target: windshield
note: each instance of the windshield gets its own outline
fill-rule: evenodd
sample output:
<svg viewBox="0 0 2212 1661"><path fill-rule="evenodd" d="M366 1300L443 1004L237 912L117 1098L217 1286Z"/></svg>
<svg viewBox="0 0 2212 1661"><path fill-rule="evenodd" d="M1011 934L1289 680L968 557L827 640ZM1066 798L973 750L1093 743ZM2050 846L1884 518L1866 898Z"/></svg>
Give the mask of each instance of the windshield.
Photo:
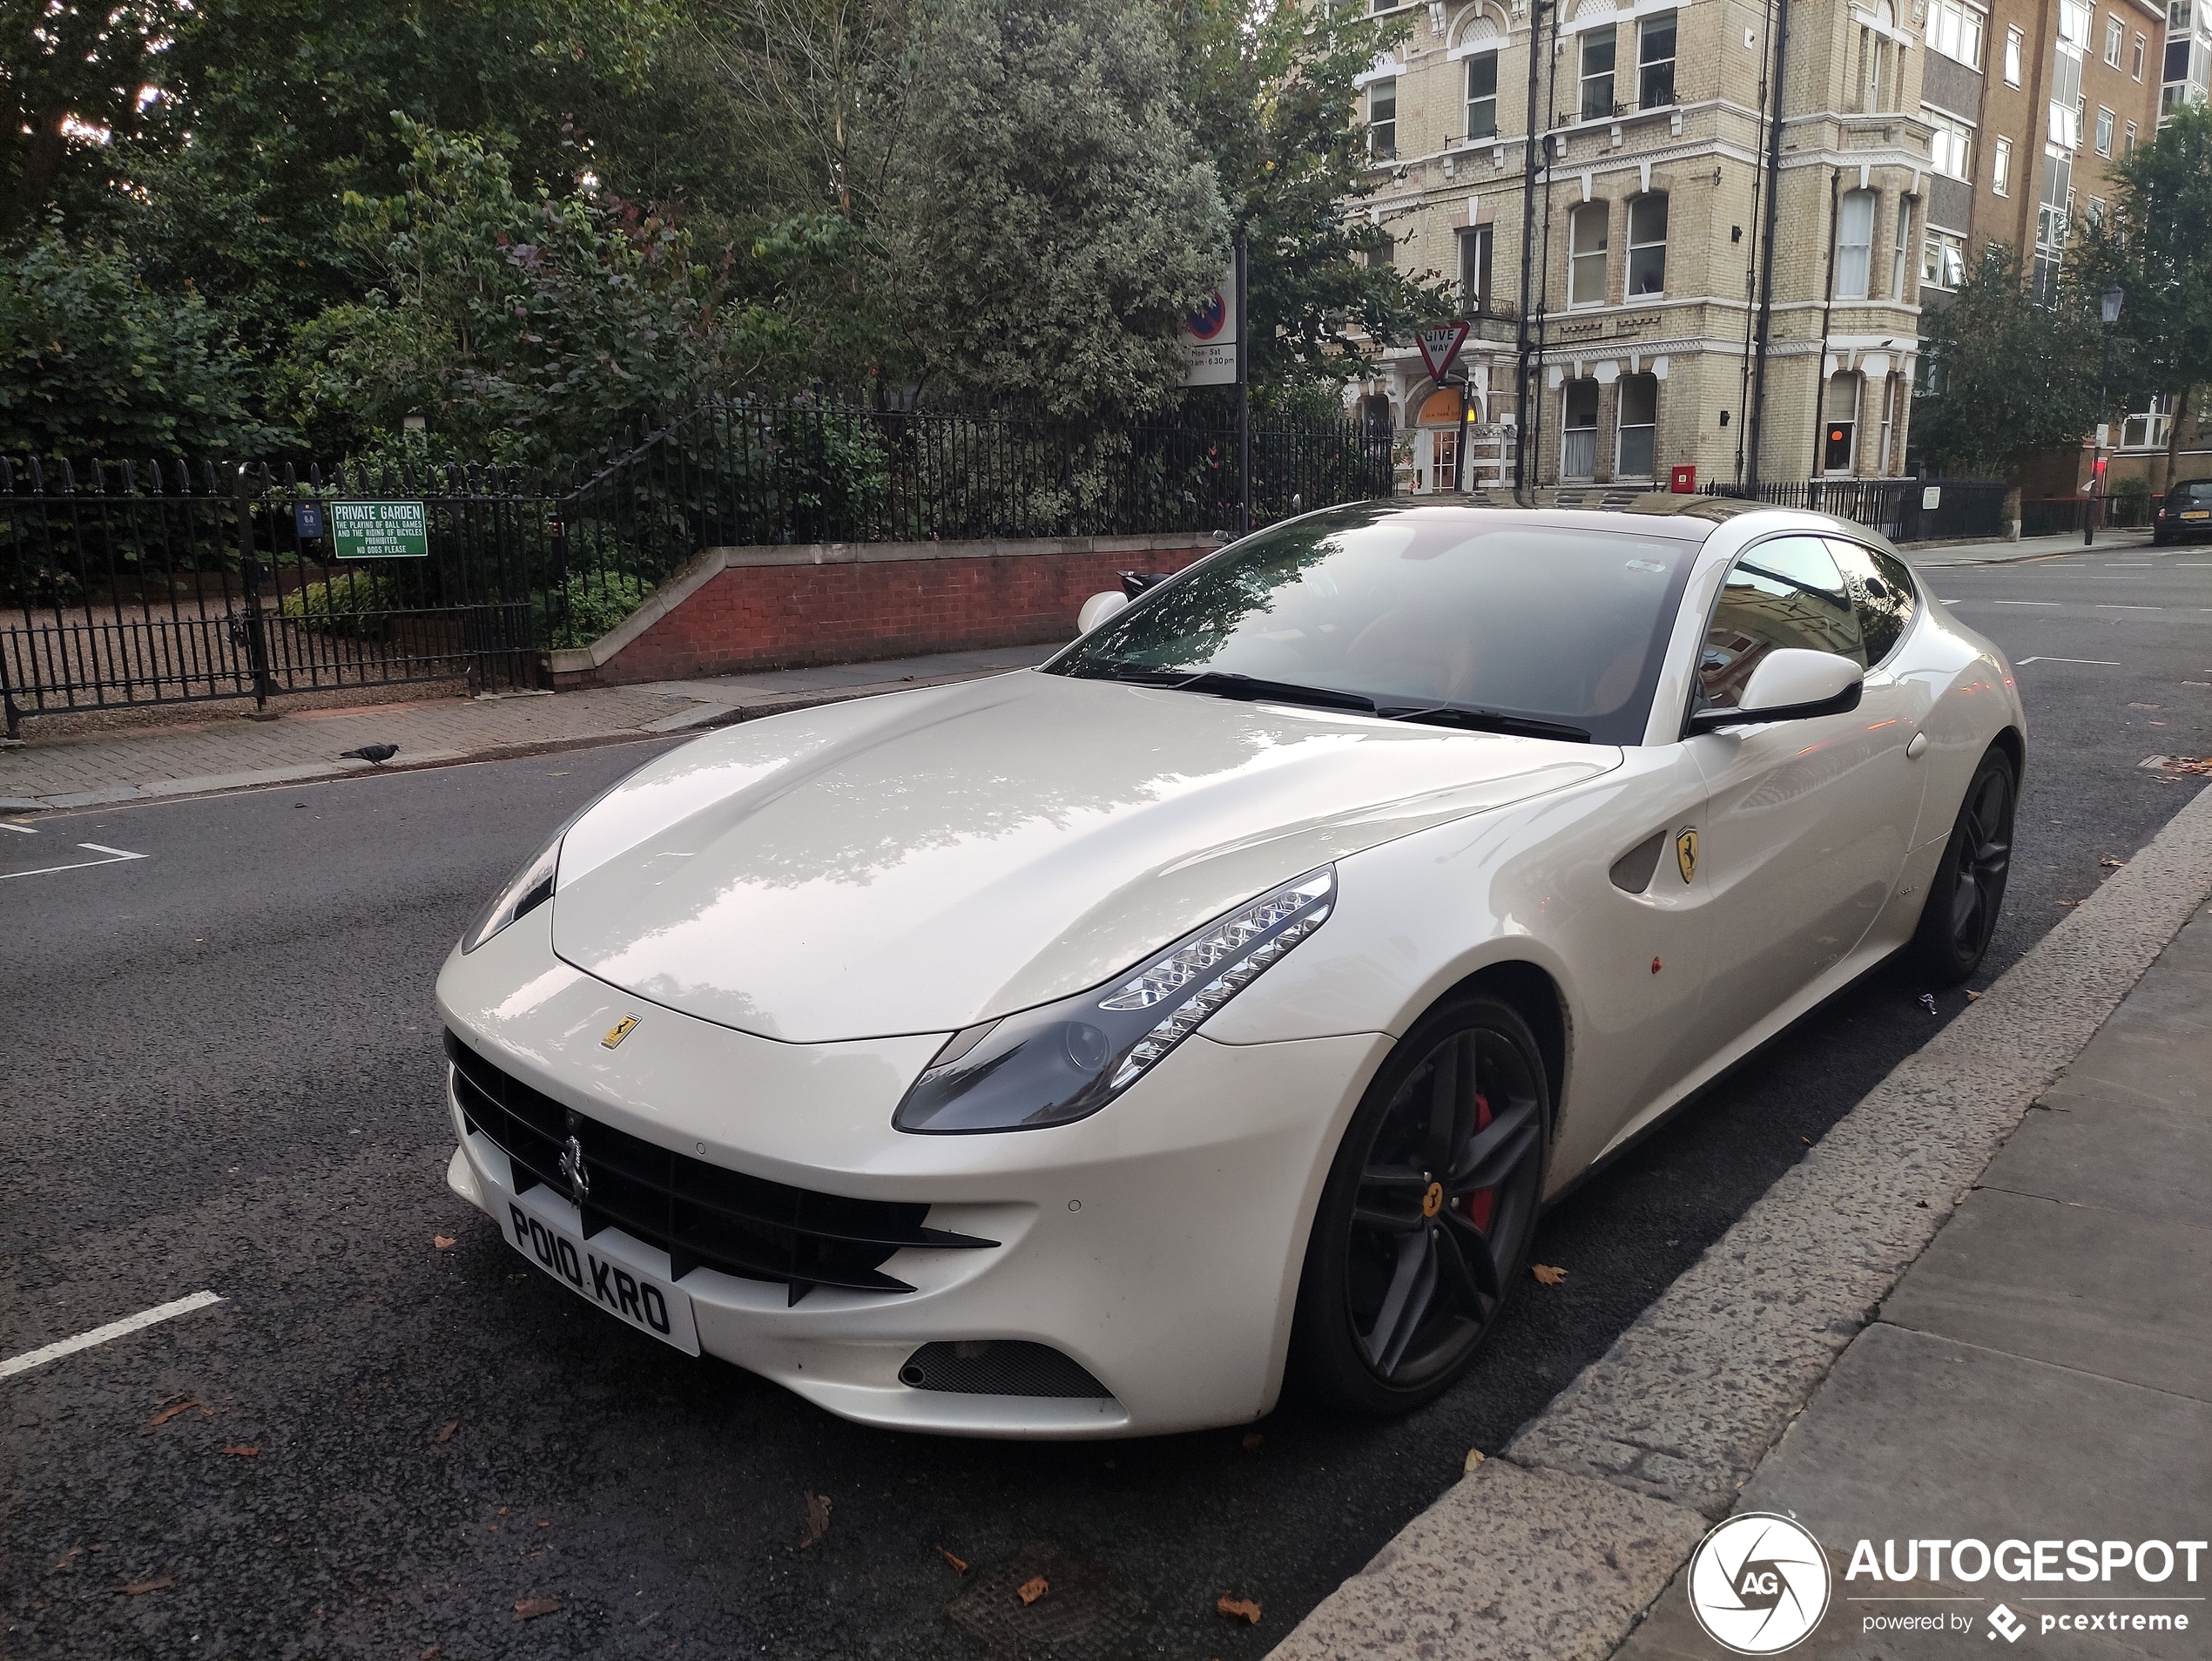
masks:
<svg viewBox="0 0 2212 1661"><path fill-rule="evenodd" d="M1404 713L1434 706L1485 712L1570 728L1602 743L1638 745L1696 541L1649 535L1624 517L1620 529L1541 523L1523 511L1367 503L1299 519L1245 539L1151 591L1052 663L1053 672L1097 679L1204 673L1354 695Z"/></svg>

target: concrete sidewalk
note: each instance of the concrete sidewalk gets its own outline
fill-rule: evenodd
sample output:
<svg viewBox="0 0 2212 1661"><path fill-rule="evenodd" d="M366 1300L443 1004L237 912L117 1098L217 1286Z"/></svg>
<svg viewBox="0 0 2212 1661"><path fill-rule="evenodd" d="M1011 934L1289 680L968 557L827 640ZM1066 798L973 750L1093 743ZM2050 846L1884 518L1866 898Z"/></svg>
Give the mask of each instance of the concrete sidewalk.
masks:
<svg viewBox="0 0 2212 1661"><path fill-rule="evenodd" d="M2184 1552L2164 1579L2068 1580L2064 1557L2038 1579L1960 1578L1955 1554L1932 1577L1925 1557L1905 1563L1906 1541L2204 1541L2212 1523L2212 910L2200 910L2005 1144L1925 1253L1912 1266L1745 1488L1736 1509L1791 1515L1826 1547L1836 1578L1829 1615L1797 1654L1821 1658L1983 1655L2012 1617L2027 1623L2037 1652L2189 1658L2212 1653L2212 1554L2199 1552L2192 1582ZM1616 1661L1703 1661L1716 1650L1694 1621L1681 1574L1615 1655ZM1849 1570L1859 1540L1919 1574L1904 1583ZM1896 1630L1893 1618L1940 1616L1946 1631ZM2087 1614L2101 1617L2087 1633L2044 1624ZM2187 1628L2137 1629L2136 1615L2187 1620Z"/></svg>
<svg viewBox="0 0 2212 1661"><path fill-rule="evenodd" d="M1948 566L2008 564L2084 551L2079 531L2068 534L1967 544L1939 544L1923 547L1908 545L1903 550L1910 563L1918 569L1938 569ZM2099 530L2094 548L2134 551L2149 548L2151 533L2147 530Z"/></svg>
<svg viewBox="0 0 2212 1661"><path fill-rule="evenodd" d="M1824 1618L1792 1653L1898 1661L1994 1655L2030 1634L2036 1655L2201 1657L2208 1653L2212 1550L2197 1552L2193 1583L2179 1543L2212 1535L2212 790L2205 791L1991 989L1869 1094L1554 1401L1312 1611L1274 1652L1276 1660L1684 1661L1726 1653L1695 1621L1683 1572L1710 1528L1746 1511L1793 1513L1829 1557L1832 1595ZM2049 1543L2064 1576L2067 1543L2164 1541L2175 1556L2165 1582L2002 1580L1973 1559L1903 1583L1848 1573L1864 1540L1877 1560L1914 1542ZM1867 1625L1869 1616L1939 1612L1946 1630ZM2136 1611L2189 1623L2156 1631L2132 1626ZM2080 1634L2042 1624L2087 1615L2101 1624Z"/></svg>
<svg viewBox="0 0 2212 1661"><path fill-rule="evenodd" d="M289 783L368 769L369 763L340 759L343 751L388 742L400 746L388 771L698 731L788 710L996 673L1041 662L1060 648L1055 645L986 650L696 680L672 681L566 692L438 699L350 708L283 710L273 721L250 720L244 706L209 706L204 723L41 739L33 722L28 743L0 748L0 813L63 809Z"/></svg>

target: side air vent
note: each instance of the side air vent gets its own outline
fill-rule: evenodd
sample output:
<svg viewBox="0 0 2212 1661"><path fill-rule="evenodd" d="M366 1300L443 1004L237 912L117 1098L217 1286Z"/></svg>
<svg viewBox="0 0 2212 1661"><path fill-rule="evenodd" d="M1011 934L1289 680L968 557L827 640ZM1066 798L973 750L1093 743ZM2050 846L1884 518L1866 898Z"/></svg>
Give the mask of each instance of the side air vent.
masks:
<svg viewBox="0 0 2212 1661"><path fill-rule="evenodd" d="M1666 840L1666 831L1662 828L1618 858L1610 868L1609 878L1615 887L1632 894L1642 894L1649 887Z"/></svg>
<svg viewBox="0 0 2212 1661"><path fill-rule="evenodd" d="M1023 1340L932 1341L915 1351L900 1370L900 1381L913 1388L956 1393L1062 1398L1110 1398L1112 1393L1076 1361L1050 1346Z"/></svg>

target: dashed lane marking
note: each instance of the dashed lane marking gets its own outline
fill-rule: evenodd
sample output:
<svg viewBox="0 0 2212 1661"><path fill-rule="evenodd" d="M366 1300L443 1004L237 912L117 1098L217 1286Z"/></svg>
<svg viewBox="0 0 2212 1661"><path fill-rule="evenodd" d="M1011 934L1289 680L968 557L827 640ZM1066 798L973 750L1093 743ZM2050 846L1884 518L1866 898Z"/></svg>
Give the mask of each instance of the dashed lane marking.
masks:
<svg viewBox="0 0 2212 1661"><path fill-rule="evenodd" d="M0 1378L12 1376L69 1355L222 1301L220 1296L207 1289L139 1313L90 1331L0 1361Z"/></svg>
<svg viewBox="0 0 2212 1661"><path fill-rule="evenodd" d="M2037 656L2017 659L2016 667L2039 662L2054 662L2105 666L2121 666L2116 660L2090 660L2065 658Z"/></svg>
<svg viewBox="0 0 2212 1661"><path fill-rule="evenodd" d="M34 835L38 833L32 827L3 821L0 821L0 829L10 831L28 835Z"/></svg>
<svg viewBox="0 0 2212 1661"><path fill-rule="evenodd" d="M2000 605L2005 605L2056 608L2062 604L2059 602L2035 602L2000 599L1992 603Z"/></svg>
<svg viewBox="0 0 2212 1661"><path fill-rule="evenodd" d="M2164 611L2163 606L2099 603L2094 609L2125 609L2151 611Z"/></svg>
<svg viewBox="0 0 2212 1661"><path fill-rule="evenodd" d="M78 847L108 856L101 859L14 872L0 873L0 880L3 880L57 873L145 859L151 855L89 843L79 843Z"/></svg>

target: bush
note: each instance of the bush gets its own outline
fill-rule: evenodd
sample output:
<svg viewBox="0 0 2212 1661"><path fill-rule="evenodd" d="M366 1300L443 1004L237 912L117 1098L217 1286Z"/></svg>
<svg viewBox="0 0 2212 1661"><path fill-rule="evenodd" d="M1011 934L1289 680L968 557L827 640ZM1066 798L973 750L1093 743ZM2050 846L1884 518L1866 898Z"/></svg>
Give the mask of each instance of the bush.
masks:
<svg viewBox="0 0 2212 1661"><path fill-rule="evenodd" d="M314 631L361 639L381 638L387 630L387 612L404 608L396 582L386 575L350 571L310 584L282 598L280 614Z"/></svg>
<svg viewBox="0 0 2212 1661"><path fill-rule="evenodd" d="M578 573L567 578L557 589L539 597L536 604L536 643L543 649L563 649L587 646L614 629L644 602L655 586L637 577L617 571Z"/></svg>

